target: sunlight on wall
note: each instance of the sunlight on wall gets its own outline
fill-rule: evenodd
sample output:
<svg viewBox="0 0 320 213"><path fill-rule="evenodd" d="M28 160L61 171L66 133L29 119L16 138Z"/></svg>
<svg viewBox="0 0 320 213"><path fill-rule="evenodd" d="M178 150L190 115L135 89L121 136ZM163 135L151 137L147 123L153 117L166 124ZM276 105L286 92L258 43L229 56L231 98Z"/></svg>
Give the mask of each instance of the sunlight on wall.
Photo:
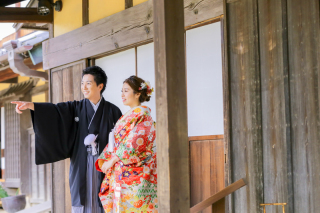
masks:
<svg viewBox="0 0 320 213"><path fill-rule="evenodd" d="M20 83L24 81L28 81L30 78L31 77L23 76L18 76L18 83Z"/></svg>
<svg viewBox="0 0 320 213"><path fill-rule="evenodd" d="M44 92L42 93L41 93L37 95L32 96L32 100L30 101L35 102L45 102L46 101L46 97Z"/></svg>
<svg viewBox="0 0 320 213"><path fill-rule="evenodd" d="M68 0L63 2L62 12L58 12L54 11L54 37L64 34L78 28L82 26L82 1L80 0Z"/></svg>
<svg viewBox="0 0 320 213"><path fill-rule="evenodd" d="M119 12L125 9L125 1L113 0L90 0L89 5L89 23L91 23L111 15Z"/></svg>
<svg viewBox="0 0 320 213"><path fill-rule="evenodd" d="M10 87L10 83L0 83L0 91L6 89Z"/></svg>

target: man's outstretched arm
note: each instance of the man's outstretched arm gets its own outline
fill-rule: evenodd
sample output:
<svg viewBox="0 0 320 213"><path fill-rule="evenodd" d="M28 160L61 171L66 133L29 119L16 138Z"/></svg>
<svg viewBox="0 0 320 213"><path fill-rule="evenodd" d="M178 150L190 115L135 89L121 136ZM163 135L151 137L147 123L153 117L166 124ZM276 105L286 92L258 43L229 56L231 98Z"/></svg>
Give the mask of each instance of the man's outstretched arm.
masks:
<svg viewBox="0 0 320 213"><path fill-rule="evenodd" d="M15 104L16 104L16 108L15 109L17 113L22 114L22 110L31 109L29 110L34 110L34 103L32 102L17 101L13 101L10 103Z"/></svg>

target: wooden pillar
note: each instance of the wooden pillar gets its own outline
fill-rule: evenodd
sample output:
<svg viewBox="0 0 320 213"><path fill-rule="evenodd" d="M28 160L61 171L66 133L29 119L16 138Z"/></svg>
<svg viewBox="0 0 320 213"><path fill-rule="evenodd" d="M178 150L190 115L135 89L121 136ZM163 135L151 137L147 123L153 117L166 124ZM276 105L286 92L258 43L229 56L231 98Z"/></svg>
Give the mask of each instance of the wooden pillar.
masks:
<svg viewBox="0 0 320 213"><path fill-rule="evenodd" d="M228 135L230 157L229 162L231 170L228 175L231 182L241 178L246 178L248 182L247 187L239 190L232 195L232 204L228 205L229 211L233 213L241 212L260 212L260 205L263 201L263 158L262 129L261 131L262 119L260 71L259 39L258 12L258 0L230 1L224 0L225 7L226 41L227 43L225 47L227 64L226 68L228 73L229 91L229 105L224 107L231 107L227 112L229 117L227 122L230 126L230 131Z"/></svg>
<svg viewBox="0 0 320 213"><path fill-rule="evenodd" d="M156 96L157 112L157 151L158 173L158 186L159 208L160 212L190 212L189 179L189 169L187 116L186 81L185 58L184 35L184 7L183 0L156 0L153 5L154 13L154 33L155 55Z"/></svg>

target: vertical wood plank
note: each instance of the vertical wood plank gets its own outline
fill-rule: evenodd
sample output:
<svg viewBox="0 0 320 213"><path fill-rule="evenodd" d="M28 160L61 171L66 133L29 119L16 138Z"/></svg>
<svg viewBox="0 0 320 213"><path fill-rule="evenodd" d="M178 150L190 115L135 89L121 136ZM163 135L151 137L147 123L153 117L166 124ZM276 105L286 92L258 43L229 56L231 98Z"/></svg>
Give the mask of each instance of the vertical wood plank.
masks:
<svg viewBox="0 0 320 213"><path fill-rule="evenodd" d="M74 65L72 69L73 73L73 96L74 94L73 100L78 100L78 101L84 98L82 93L81 90L82 71L82 70L86 68L85 63L83 60L83 62L78 64Z"/></svg>
<svg viewBox="0 0 320 213"><path fill-rule="evenodd" d="M222 48L221 46L222 54L222 69L223 91L223 104L224 126L224 143L225 165L224 169L225 179L225 186L231 185L232 181L232 166L231 161L232 163L231 146L231 123L230 100L230 85L229 78L230 80L228 69L228 58L227 49L228 45L227 41L227 35L226 16L221 18L221 34L222 32L221 40ZM232 213L232 200L233 194L225 198L226 207L225 212ZM226 7L223 7L223 14L225 14ZM223 1L226 6L225 0L224 1Z"/></svg>
<svg viewBox="0 0 320 213"><path fill-rule="evenodd" d="M190 186L190 201L191 207L202 201L201 198L201 168L202 166L200 162L201 162L201 146L200 141L191 141L190 144L190 173L191 173L190 177L191 181Z"/></svg>
<svg viewBox="0 0 320 213"><path fill-rule="evenodd" d="M62 70L63 78L62 82L63 92L63 102L72 101L74 100L73 77L73 68L75 67L71 66L73 67L69 67ZM69 172L70 164L70 160L69 158L63 161L65 161L65 177L64 175L65 183L65 212L71 212L71 197L69 181Z"/></svg>
<svg viewBox="0 0 320 213"><path fill-rule="evenodd" d="M320 36L319 27L320 21L319 0L313 0L305 1L299 0L287 0L288 12L288 39L290 92L291 108L291 116L292 146L294 198L294 212L318 212L320 208L320 189L319 185L320 175L320 128L319 124L320 120L319 103L320 94L319 90L320 48Z"/></svg>
<svg viewBox="0 0 320 213"><path fill-rule="evenodd" d="M52 100L53 103L63 102L83 99L83 95L80 88L81 88L82 71L86 65L85 60L83 60L71 65L63 68L59 69L59 68L52 72L52 80L51 84ZM48 173L48 176L52 177L52 188L53 212L71 212L71 197L69 183L69 178L70 159L69 159L52 164L52 174Z"/></svg>
<svg viewBox="0 0 320 213"><path fill-rule="evenodd" d="M224 154L224 141L222 140L211 140L208 148L210 151L210 182L211 180L210 188L211 194L209 195L213 195L225 188L224 169L224 159L225 161Z"/></svg>
<svg viewBox="0 0 320 213"><path fill-rule="evenodd" d="M248 181L248 186L239 190L234 193L233 207L232 212L260 212L260 205L263 201L263 166L262 151L261 110L260 81L259 47L258 32L258 6L256 0L245 0L243 1L225 1L227 29L228 34L227 38L228 68L230 87L230 103L231 121L230 125L231 129L230 142L231 140L230 150L232 153L232 181L245 177Z"/></svg>
<svg viewBox="0 0 320 213"><path fill-rule="evenodd" d="M66 197L65 192L65 161L58 161L60 162L53 163L52 166L52 194L53 198L52 211L55 212L59 212L64 213L65 211L65 207L66 203L65 201ZM62 71L57 71L52 73L52 102L56 104L63 101L63 71L61 70Z"/></svg>
<svg viewBox="0 0 320 213"><path fill-rule="evenodd" d="M133 7L133 0L125 0L125 9L127 9L131 7Z"/></svg>
<svg viewBox="0 0 320 213"><path fill-rule="evenodd" d="M158 181L159 209L163 212L190 212L189 182L189 147L187 131L187 112L186 89L185 49L184 44L184 4L183 0L159 0L153 2L154 20L155 67L156 87L157 121L157 142Z"/></svg>
<svg viewBox="0 0 320 213"><path fill-rule="evenodd" d="M225 184L224 173L224 142L222 139L215 140L190 141L190 175L191 181L190 186L191 192L190 197L190 201L191 207L201 202L206 199L215 194L224 188ZM210 207L201 212L205 212L212 213L212 208ZM221 209L220 204L215 208Z"/></svg>
<svg viewBox="0 0 320 213"><path fill-rule="evenodd" d="M291 146L290 117L289 89L288 70L288 46L287 23L286 0L259 0L259 22L261 77L262 113L263 120L262 124L263 134L263 147L264 191L264 203L287 203L288 212L293 212L293 190ZM270 208L268 212L278 212L276 208Z"/></svg>
<svg viewBox="0 0 320 213"><path fill-rule="evenodd" d="M82 0L82 26L89 24L89 0Z"/></svg>
<svg viewBox="0 0 320 213"><path fill-rule="evenodd" d="M201 192L202 190L201 197L201 201L202 201L208 198L212 195L211 192L211 183L212 185L214 180L211 179L211 145L210 141L206 140L208 141L202 141L200 142L201 146L201 162L200 160L201 168ZM204 213L211 213L212 209L213 208L209 207L202 211Z"/></svg>

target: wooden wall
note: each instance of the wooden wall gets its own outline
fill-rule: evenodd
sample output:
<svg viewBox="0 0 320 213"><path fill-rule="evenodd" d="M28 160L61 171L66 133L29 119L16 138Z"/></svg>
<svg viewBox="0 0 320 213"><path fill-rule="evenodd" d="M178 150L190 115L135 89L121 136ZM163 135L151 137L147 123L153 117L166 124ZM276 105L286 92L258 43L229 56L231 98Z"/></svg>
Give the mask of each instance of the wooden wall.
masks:
<svg viewBox="0 0 320 213"><path fill-rule="evenodd" d="M286 212L295 213L305 212L312 213L320 212L320 189L319 185L320 175L320 139L319 122L320 118L319 103L320 36L319 25L319 0L225 0L225 55L228 78L229 104L227 108L226 118L230 124L230 131L227 132L229 156L229 177L228 183L244 177L248 180L248 186L235 193L231 198L228 206L231 212L261 212L260 203L287 202ZM266 212L282 212L276 207L268 207Z"/></svg>
<svg viewBox="0 0 320 213"><path fill-rule="evenodd" d="M83 96L81 92L81 87L82 71L86 65L85 61L81 61L61 67L52 70L51 79L51 91L52 103L56 103L83 99ZM66 212L71 212L71 196L69 186L69 175L70 159L66 159L52 164L52 204L53 212L57 212L61 213Z"/></svg>
<svg viewBox="0 0 320 213"><path fill-rule="evenodd" d="M220 139L198 140L190 141L190 201L191 207L203 201L221 190L225 187L224 170L225 157L224 152L224 142L223 135ZM205 213L209 213L213 212L211 207L209 207L201 212ZM221 207L224 209L224 205L222 203ZM221 213L221 211L215 211Z"/></svg>

